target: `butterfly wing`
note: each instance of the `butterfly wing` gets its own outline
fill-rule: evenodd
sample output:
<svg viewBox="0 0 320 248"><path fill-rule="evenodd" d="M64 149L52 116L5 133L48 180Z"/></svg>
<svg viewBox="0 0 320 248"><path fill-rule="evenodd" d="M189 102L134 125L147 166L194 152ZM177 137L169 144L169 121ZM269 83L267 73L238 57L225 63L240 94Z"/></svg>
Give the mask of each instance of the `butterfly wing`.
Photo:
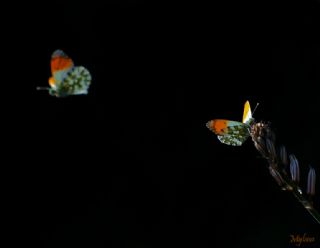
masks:
<svg viewBox="0 0 320 248"><path fill-rule="evenodd" d="M217 138L223 143L229 145L236 146L240 146L246 141L249 136L249 133L245 132L244 133L240 133L235 135L228 135L230 134L222 135L217 135Z"/></svg>
<svg viewBox="0 0 320 248"><path fill-rule="evenodd" d="M249 136L249 131L248 126L247 124L235 121L231 121L222 119L214 119L216 120L212 120L207 123L207 127L216 134L219 140L223 143L229 145L239 146L243 144L243 143Z"/></svg>
<svg viewBox="0 0 320 248"><path fill-rule="evenodd" d="M238 133L238 129L241 129L246 126L245 124L240 122L227 120L223 119L215 119L210 121L206 124L208 128L216 134L219 135L227 135L225 134L233 135Z"/></svg>
<svg viewBox="0 0 320 248"><path fill-rule="evenodd" d="M49 80L49 83L52 88L55 89L59 88L67 73L68 72L74 67L74 64L71 58L66 55L62 50L57 50L55 51L54 51L51 57L51 68L52 76Z"/></svg>
<svg viewBox="0 0 320 248"><path fill-rule="evenodd" d="M252 114L249 101L246 101L245 105L244 106L243 118L242 122L245 123L251 122L250 121L252 118Z"/></svg>
<svg viewBox="0 0 320 248"><path fill-rule="evenodd" d="M89 71L85 68L82 66L76 66L78 67L74 67L69 71L68 71L62 82L61 87L61 93L65 95L73 95L86 94L88 93L88 89L91 83L91 75Z"/></svg>

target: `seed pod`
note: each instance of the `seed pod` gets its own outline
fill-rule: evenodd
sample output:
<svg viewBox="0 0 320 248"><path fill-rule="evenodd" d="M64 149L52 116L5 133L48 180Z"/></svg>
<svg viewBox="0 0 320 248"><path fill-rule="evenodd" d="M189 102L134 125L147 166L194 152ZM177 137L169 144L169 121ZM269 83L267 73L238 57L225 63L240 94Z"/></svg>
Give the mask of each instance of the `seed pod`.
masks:
<svg viewBox="0 0 320 248"><path fill-rule="evenodd" d="M307 191L306 189L308 195L314 196L315 194L316 175L314 168L310 166L308 176L307 187Z"/></svg>
<svg viewBox="0 0 320 248"><path fill-rule="evenodd" d="M289 156L290 162L290 170L291 176L293 181L298 182L299 182L300 177L299 164L297 159L294 154L290 154Z"/></svg>

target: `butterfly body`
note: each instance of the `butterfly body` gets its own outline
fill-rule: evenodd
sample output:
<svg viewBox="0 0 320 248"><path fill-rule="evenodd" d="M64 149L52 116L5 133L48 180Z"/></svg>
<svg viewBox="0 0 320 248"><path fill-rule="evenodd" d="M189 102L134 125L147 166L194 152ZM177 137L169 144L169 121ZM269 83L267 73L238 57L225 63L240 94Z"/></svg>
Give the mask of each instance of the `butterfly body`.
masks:
<svg viewBox="0 0 320 248"><path fill-rule="evenodd" d="M250 126L254 120L252 117L252 115L249 102L247 101L245 104L243 118L243 122L234 121L222 119L215 119L210 121L206 124L209 129L216 134L218 139L223 143L228 145L239 146L243 144L247 139L250 135Z"/></svg>
<svg viewBox="0 0 320 248"><path fill-rule="evenodd" d="M72 59L65 54L62 50L56 50L51 57L51 69L52 77L49 78L49 83L50 87L49 90L49 94L58 97L65 97L71 95L75 95L86 94L88 93L88 89L91 83L91 76L89 71L85 67L81 66L74 66Z"/></svg>

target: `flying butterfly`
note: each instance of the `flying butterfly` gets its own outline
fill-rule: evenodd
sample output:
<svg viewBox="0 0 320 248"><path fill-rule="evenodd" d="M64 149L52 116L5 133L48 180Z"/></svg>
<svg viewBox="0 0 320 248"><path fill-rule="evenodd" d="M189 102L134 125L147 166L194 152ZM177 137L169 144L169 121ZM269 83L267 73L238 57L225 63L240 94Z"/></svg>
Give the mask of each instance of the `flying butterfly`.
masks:
<svg viewBox="0 0 320 248"><path fill-rule="evenodd" d="M37 87L37 90L48 90L50 95L58 97L64 97L72 95L88 94L88 89L91 83L91 77L90 73L87 69L82 66L74 66L72 59L68 56L61 50L57 50L52 53L51 59L51 69L52 77L49 78L49 83L50 87Z"/></svg>
<svg viewBox="0 0 320 248"><path fill-rule="evenodd" d="M218 139L223 143L229 145L237 146L241 146L247 139L250 135L250 126L254 121L251 110L249 101L245 102L242 122L226 120L224 119L216 119L209 121L206 125L210 130L216 134ZM257 104L256 108L259 105Z"/></svg>

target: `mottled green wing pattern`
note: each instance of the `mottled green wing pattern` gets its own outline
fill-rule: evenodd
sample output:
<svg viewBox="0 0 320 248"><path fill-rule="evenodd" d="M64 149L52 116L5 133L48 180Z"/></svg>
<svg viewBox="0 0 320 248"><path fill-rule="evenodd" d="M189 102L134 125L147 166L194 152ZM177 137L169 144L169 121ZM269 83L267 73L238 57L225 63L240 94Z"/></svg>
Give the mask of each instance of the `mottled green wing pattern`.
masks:
<svg viewBox="0 0 320 248"><path fill-rule="evenodd" d="M218 139L223 143L229 145L237 146L241 146L249 136L249 135L242 136L236 135L225 135L221 136L217 135Z"/></svg>
<svg viewBox="0 0 320 248"><path fill-rule="evenodd" d="M241 125L232 125L228 126L225 134L221 135L217 135L218 139L223 143L228 145L239 146L240 146L246 141L250 134L249 133L248 125L241 123Z"/></svg>
<svg viewBox="0 0 320 248"><path fill-rule="evenodd" d="M73 67L66 75L61 84L61 92L67 95L71 95L86 94L88 93L88 89L90 85L91 81L91 77L90 73L87 69L82 66L76 66L78 67Z"/></svg>

